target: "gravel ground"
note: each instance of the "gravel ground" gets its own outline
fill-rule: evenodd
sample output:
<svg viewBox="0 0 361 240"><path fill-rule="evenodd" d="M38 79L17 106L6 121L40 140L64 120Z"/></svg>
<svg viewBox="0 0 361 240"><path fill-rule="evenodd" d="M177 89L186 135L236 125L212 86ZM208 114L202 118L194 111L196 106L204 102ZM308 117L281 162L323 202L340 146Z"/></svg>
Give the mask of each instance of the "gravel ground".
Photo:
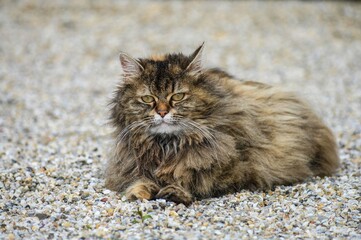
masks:
<svg viewBox="0 0 361 240"><path fill-rule="evenodd" d="M4 1L0 2L0 210L0 239L91 239L95 238L168 239L225 239L276 238L361 239L361 234L361 109L361 4L340 2L315 3L303 2L196 2L90 1ZM251 79L282 86L296 91L310 102L332 128L338 138L342 167L336 176L322 179L314 178L293 186L279 186L272 191L262 192L243 191L235 194L195 202L189 208L160 200L128 203L122 195L105 189L101 173L107 158L107 151L111 143L109 136L111 129L106 125L107 111L106 104L121 72L118 61L118 53L122 50L139 57L154 53L180 51L191 53L202 41L206 41L205 57L207 66L218 66L241 78Z"/></svg>

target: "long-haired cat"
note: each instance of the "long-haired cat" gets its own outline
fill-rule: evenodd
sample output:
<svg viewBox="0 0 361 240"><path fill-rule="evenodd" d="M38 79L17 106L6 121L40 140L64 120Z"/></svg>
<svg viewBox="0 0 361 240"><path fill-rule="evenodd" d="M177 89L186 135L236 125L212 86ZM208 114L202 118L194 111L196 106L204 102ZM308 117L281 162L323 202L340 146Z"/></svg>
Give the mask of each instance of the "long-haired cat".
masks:
<svg viewBox="0 0 361 240"><path fill-rule="evenodd" d="M106 188L117 191L124 191L129 200L162 198L179 203L189 204L195 199L217 196L238 191L242 189L267 189L278 184L291 184L312 176L326 176L331 174L340 166L334 135L306 104L293 94L262 83L237 80L225 72L217 69L206 69L201 66L202 45L192 55L172 54L150 58L135 59L124 53L120 54L120 62L124 72L111 103L111 121L115 129L115 143L113 153L108 163L106 174Z"/></svg>

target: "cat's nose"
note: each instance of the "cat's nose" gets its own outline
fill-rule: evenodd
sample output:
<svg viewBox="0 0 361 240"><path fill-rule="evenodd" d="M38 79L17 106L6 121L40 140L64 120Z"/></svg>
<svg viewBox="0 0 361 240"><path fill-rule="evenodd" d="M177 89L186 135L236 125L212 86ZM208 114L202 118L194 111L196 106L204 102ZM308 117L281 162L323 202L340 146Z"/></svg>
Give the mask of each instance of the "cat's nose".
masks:
<svg viewBox="0 0 361 240"><path fill-rule="evenodd" d="M167 102L163 101L159 101L156 107L156 109L155 109L158 114L163 118L166 116L169 111L170 110L169 105Z"/></svg>
<svg viewBox="0 0 361 240"><path fill-rule="evenodd" d="M169 112L166 110L158 110L157 112L162 118L166 117L164 116Z"/></svg>

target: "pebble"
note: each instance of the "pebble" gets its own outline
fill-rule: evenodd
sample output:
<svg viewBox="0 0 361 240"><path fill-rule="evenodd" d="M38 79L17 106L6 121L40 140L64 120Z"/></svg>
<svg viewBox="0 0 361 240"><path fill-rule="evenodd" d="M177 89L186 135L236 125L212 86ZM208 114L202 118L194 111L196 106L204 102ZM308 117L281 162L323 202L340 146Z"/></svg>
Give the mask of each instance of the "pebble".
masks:
<svg viewBox="0 0 361 240"><path fill-rule="evenodd" d="M6 1L0 10L0 239L230 239L361 239L361 134L360 65L361 47L361 5L347 2L281 2L276 5L261 2L221 1L165 1L153 2L121 1L69 1L55 0L51 1ZM342 164L340 171L332 177L308 179L304 182L293 186L278 186L273 190L262 192L243 191L225 196L197 201L188 207L160 200L128 202L124 195L105 189L102 170L107 159L111 130L107 124L108 111L107 102L117 82L120 71L117 55L122 50L138 58L149 54L181 51L189 54L203 41L207 42L204 54L206 66L223 68L239 78L257 80L294 90L310 102L333 130L338 142Z"/></svg>

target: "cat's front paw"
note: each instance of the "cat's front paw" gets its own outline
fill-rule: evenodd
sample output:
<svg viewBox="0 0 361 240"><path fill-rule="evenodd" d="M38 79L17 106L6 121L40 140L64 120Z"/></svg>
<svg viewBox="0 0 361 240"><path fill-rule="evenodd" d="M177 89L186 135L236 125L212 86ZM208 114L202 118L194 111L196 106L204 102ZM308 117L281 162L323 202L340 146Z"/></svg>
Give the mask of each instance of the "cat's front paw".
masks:
<svg viewBox="0 0 361 240"><path fill-rule="evenodd" d="M156 196L156 198L160 198L164 199L177 203L182 203L187 206L191 204L193 200L193 198L192 196L188 191L181 187L173 185L169 185L161 189Z"/></svg>
<svg viewBox="0 0 361 240"><path fill-rule="evenodd" d="M127 199L133 201L139 199L144 199L149 200L154 198L155 194L159 191L159 187L156 184L149 181L143 181L139 180L131 185L126 189L125 195Z"/></svg>

